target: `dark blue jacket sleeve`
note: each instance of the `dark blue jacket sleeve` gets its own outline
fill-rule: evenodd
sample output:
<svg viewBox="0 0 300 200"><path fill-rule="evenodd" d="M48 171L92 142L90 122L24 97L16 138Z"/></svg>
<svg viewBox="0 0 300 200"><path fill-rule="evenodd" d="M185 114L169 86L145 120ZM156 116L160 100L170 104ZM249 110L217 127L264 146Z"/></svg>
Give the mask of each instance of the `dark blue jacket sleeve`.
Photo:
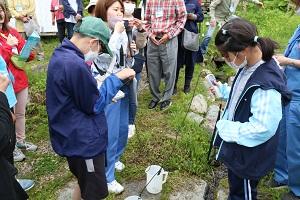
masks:
<svg viewBox="0 0 300 200"><path fill-rule="evenodd" d="M95 113L99 113L103 111L105 107L106 106L111 103L113 98L117 93L123 85L123 82L117 77L113 74L108 77L105 80L101 86L99 90L100 95L96 102L94 107L94 111Z"/></svg>
<svg viewBox="0 0 300 200"><path fill-rule="evenodd" d="M202 22L204 19L204 17L201 6L200 5L198 0L196 0L195 3L196 7L195 14L197 15L197 19L196 22Z"/></svg>
<svg viewBox="0 0 300 200"><path fill-rule="evenodd" d="M83 11L84 7L83 9L83 4L82 0L77 0L78 8L77 14L78 12L82 17L83 15Z"/></svg>
<svg viewBox="0 0 300 200"><path fill-rule="evenodd" d="M68 17L67 18L71 15L75 16L77 15L77 11L76 13L75 11L71 6L68 0L62 0L62 2L64 9L64 13L68 14L64 17Z"/></svg>
<svg viewBox="0 0 300 200"><path fill-rule="evenodd" d="M81 67L80 64L76 63L69 63L74 67L66 72L66 84L68 88L67 88L77 107L83 112L89 115L94 113L94 107L95 103L99 97L99 92L97 88L96 80L93 77L91 73L85 64L83 62Z"/></svg>

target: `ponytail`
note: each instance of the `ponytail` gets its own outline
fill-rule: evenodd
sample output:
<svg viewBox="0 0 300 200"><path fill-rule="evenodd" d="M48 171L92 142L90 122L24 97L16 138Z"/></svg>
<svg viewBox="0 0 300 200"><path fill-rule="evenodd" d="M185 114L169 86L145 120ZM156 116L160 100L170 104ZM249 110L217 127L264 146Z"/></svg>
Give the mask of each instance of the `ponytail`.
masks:
<svg viewBox="0 0 300 200"><path fill-rule="evenodd" d="M274 41L269 38L264 38L264 37L262 38L258 38L257 42L259 45L261 49L262 53L262 58L264 61L268 61L272 59L272 57L274 54L275 49L278 49L279 46L277 42Z"/></svg>

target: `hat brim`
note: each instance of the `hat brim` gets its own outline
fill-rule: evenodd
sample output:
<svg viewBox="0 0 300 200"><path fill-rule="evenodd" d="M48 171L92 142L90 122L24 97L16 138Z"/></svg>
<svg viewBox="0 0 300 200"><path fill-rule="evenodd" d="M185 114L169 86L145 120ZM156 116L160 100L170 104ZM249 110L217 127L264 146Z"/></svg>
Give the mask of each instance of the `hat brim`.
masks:
<svg viewBox="0 0 300 200"><path fill-rule="evenodd" d="M96 6L96 4L95 4L91 3L93 4L88 4L85 9L87 10L92 6Z"/></svg>
<svg viewBox="0 0 300 200"><path fill-rule="evenodd" d="M113 56L113 54L108 45L109 44L103 44L105 48L103 51L104 53L108 53L112 58Z"/></svg>

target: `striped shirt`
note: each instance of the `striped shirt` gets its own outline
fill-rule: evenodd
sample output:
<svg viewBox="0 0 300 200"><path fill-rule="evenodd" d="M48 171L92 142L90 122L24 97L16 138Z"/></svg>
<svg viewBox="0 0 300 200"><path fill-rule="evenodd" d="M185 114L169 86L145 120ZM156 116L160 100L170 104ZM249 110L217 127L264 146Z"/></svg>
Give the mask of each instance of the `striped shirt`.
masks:
<svg viewBox="0 0 300 200"><path fill-rule="evenodd" d="M157 36L161 36L167 33L170 40L171 39L179 34L183 29L187 18L187 14L185 5L184 0L148 0L146 6L145 17L146 25L146 29L149 36L150 37L153 35Z"/></svg>

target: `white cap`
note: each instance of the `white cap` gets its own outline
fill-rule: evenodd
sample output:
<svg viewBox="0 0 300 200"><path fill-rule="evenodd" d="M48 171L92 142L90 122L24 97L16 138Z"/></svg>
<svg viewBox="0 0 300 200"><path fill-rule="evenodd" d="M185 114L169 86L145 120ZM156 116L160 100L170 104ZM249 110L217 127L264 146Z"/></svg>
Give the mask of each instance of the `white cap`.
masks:
<svg viewBox="0 0 300 200"><path fill-rule="evenodd" d="M86 8L85 7L86 10L90 8L88 7L94 6L92 5L96 5L97 1L98 0L90 0L90 1Z"/></svg>

